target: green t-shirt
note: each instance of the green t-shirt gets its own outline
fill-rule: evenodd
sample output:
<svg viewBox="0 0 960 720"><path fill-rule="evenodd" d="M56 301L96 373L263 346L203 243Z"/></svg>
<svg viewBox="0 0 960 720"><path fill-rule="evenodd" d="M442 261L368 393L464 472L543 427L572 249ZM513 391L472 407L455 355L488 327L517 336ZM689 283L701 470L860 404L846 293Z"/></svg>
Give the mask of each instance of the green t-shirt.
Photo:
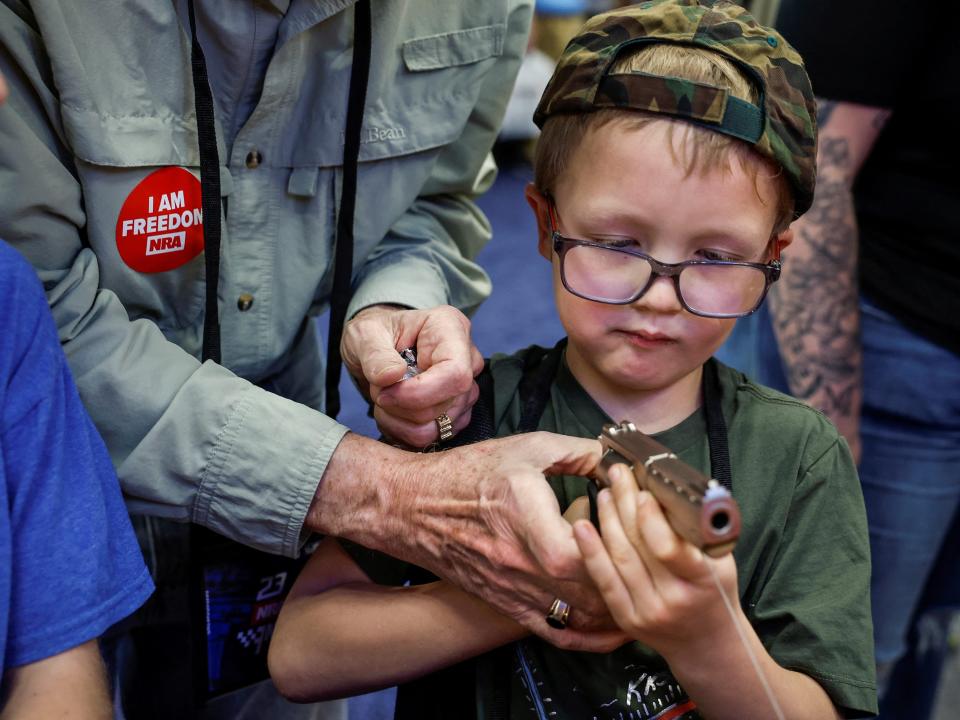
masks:
<svg viewBox="0 0 960 720"><path fill-rule="evenodd" d="M859 483L850 453L834 427L820 413L791 398L750 382L745 376L721 364L719 371L721 405L727 426L734 495L742 514L741 534L735 550L742 607L770 655L782 666L814 677L848 717L864 717L877 712L869 592L870 561L866 517ZM693 720L700 717L658 653L634 641L607 655L562 651L534 636L477 660L472 674L459 667L456 678L475 677L474 697L480 718L488 715L497 682L510 683L509 691L498 690L499 701L506 695L511 718L612 718ZM609 418L561 362L538 428L578 437L596 437ZM513 434L520 420L519 384L526 350L511 356L494 356L491 363L497 436ZM701 409L674 427L654 437L684 460L707 474L710 467L705 415ZM396 582L409 575L402 564L355 549L351 552L372 580ZM549 479L562 508L587 491L585 478L564 476ZM455 717L444 712L424 713L425 697L416 697L419 717ZM406 716L400 704L412 695L401 691L397 716Z"/></svg>

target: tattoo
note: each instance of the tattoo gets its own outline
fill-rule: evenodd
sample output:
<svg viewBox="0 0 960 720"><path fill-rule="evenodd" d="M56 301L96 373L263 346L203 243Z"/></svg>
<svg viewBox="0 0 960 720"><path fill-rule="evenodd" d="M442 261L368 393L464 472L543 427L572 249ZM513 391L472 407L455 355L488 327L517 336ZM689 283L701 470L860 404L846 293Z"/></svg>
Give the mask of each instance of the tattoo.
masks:
<svg viewBox="0 0 960 720"><path fill-rule="evenodd" d="M873 127L878 131L882 130L892 114L892 111L888 110L878 110L873 119Z"/></svg>
<svg viewBox="0 0 960 720"><path fill-rule="evenodd" d="M814 205L796 228L800 256L791 258L781 282L773 286L771 295L778 338L787 363L789 384L795 395L814 404L834 419L857 413L860 399L859 324L856 272L857 254L857 233L850 189L846 177L852 161L848 140L832 136L823 142L818 155L819 167Z"/></svg>
<svg viewBox="0 0 960 720"><path fill-rule="evenodd" d="M837 105L836 101L821 98L817 98L817 123L820 128L826 125Z"/></svg>
<svg viewBox="0 0 960 720"><path fill-rule="evenodd" d="M844 138L829 137L823 139L818 150L818 165L821 169L817 179L818 184L826 179L821 176L828 173L822 171L831 168L842 170L845 174L851 165L849 142Z"/></svg>

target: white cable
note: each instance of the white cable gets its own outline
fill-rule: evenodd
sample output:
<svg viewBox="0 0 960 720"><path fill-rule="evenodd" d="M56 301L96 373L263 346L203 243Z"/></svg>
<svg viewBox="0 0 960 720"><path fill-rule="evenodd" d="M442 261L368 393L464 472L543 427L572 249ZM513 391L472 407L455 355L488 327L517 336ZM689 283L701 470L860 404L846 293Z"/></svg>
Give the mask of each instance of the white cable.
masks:
<svg viewBox="0 0 960 720"><path fill-rule="evenodd" d="M777 720L787 720L761 667L758 659L741 624L738 620L732 604L724 591L714 565L710 560L705 558L716 586L743 646L746 651L751 663L776 716Z"/></svg>

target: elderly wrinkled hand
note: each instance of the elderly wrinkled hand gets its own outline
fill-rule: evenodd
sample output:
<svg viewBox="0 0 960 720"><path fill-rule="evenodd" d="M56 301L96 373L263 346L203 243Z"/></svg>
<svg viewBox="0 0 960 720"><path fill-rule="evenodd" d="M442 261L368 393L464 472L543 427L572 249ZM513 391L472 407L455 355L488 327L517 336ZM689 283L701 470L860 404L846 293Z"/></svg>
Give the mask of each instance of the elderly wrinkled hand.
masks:
<svg viewBox="0 0 960 720"><path fill-rule="evenodd" d="M396 511L416 530L416 561L470 591L543 638L567 649L604 651L616 648L628 638L615 626L597 590L589 578L569 522L588 513L588 506L577 502L564 517L545 475L569 474L588 475L599 460L599 442L540 432L486 441L446 452L419 456L419 474L433 490L420 492L410 507L403 503ZM570 608L566 630L545 620L556 599Z"/></svg>
<svg viewBox="0 0 960 720"><path fill-rule="evenodd" d="M588 575L569 520L561 516L558 501L545 475L590 475L600 458L600 443L594 440L537 432L484 441L438 453L411 453L348 432L328 465L306 524L315 530L342 537L425 568L477 596L524 627L562 648L600 652L612 650L629 639L612 620L601 596ZM557 598L570 606L566 629L553 629L545 619ZM367 481L378 473L383 481L373 484Z"/></svg>
<svg viewBox="0 0 960 720"><path fill-rule="evenodd" d="M470 340L470 321L458 310L447 305L419 311L378 304L362 310L346 325L341 346L344 364L374 405L374 418L383 434L410 447L422 448L438 440L443 415L447 416L454 434L468 425L479 392L474 378L483 368L482 356ZM416 348L419 374L401 382L409 367L398 351L406 348Z"/></svg>

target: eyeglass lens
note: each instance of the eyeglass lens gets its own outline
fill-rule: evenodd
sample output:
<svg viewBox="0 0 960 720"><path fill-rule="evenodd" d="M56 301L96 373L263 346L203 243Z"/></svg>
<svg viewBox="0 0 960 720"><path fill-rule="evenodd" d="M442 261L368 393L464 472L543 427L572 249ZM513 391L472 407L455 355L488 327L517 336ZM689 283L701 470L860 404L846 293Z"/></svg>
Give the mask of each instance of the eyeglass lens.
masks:
<svg viewBox="0 0 960 720"><path fill-rule="evenodd" d="M653 269L647 259L609 248L581 245L567 247L563 260L564 283L575 293L600 302L620 303L632 300L649 282ZM732 315L753 311L763 295L766 285L766 276L763 270L755 267L734 265L690 265L683 268L679 276L679 291L686 306L694 312L722 315Z"/></svg>

